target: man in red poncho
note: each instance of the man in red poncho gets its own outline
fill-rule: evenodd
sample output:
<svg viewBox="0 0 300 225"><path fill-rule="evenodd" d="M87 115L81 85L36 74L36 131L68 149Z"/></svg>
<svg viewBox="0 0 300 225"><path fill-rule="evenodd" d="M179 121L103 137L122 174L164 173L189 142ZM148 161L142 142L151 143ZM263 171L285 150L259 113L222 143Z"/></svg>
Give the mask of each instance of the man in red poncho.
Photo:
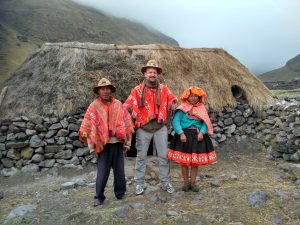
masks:
<svg viewBox="0 0 300 225"><path fill-rule="evenodd" d="M126 191L126 185L124 167L124 151L126 152L130 147L131 139L134 128L131 117L127 111L123 109L122 103L111 95L116 89L107 78L102 78L99 82L97 86L92 90L99 95L89 106L86 112L79 131L79 134L82 140L87 143L90 149L94 153L97 158L97 169L96 190L96 194L94 202L94 206L102 205L105 199L104 191L110 173L110 169L113 168L114 176L114 191L117 199L122 199Z"/></svg>
<svg viewBox="0 0 300 225"><path fill-rule="evenodd" d="M145 78L143 82L134 88L124 104L124 107L132 111L132 116L135 123L136 131L136 142L137 156L135 169L136 195L144 194L143 193L146 187L145 182L145 173L147 158L147 153L151 139L153 138L153 143L155 146L157 152L159 164L160 178L163 190L167 191L169 193L173 193L175 190L171 182L170 171L170 165L167 157L168 145L168 136L166 124L167 122L167 117L171 108L173 107L177 100L176 96L172 93L168 87L158 82L158 75L162 73L162 69L158 65L155 60L149 60L145 66L141 70Z"/></svg>

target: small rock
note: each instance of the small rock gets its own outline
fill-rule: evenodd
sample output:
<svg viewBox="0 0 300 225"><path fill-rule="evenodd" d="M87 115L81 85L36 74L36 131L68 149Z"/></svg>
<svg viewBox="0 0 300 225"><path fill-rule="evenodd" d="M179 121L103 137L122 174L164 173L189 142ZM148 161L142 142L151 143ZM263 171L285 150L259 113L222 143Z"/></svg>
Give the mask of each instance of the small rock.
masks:
<svg viewBox="0 0 300 225"><path fill-rule="evenodd" d="M275 225L278 225L283 223L283 222L282 218L277 217L273 217L271 220L271 223Z"/></svg>
<svg viewBox="0 0 300 225"><path fill-rule="evenodd" d="M49 130L58 130L62 128L63 128L61 124L62 123L54 123L56 124L52 124L49 128Z"/></svg>
<svg viewBox="0 0 300 225"><path fill-rule="evenodd" d="M170 210L169 209L166 213L166 216L170 217L174 217L179 215L176 211Z"/></svg>
<svg viewBox="0 0 300 225"><path fill-rule="evenodd" d="M48 139L52 137L56 134L57 131L55 130L50 130L46 133L45 138Z"/></svg>
<svg viewBox="0 0 300 225"><path fill-rule="evenodd" d="M26 204L28 205L23 205L16 208L10 212L5 221L5 223L7 223L14 219L18 218L20 222L21 220L22 222L23 217L28 213L34 211L36 209L37 205L31 204Z"/></svg>
<svg viewBox="0 0 300 225"><path fill-rule="evenodd" d="M13 161L11 159L7 158L3 158L2 160L1 158L1 162L5 168L9 168L13 167Z"/></svg>
<svg viewBox="0 0 300 225"><path fill-rule="evenodd" d="M229 180L238 180L238 177L237 176L233 174L229 174L228 177Z"/></svg>
<svg viewBox="0 0 300 225"><path fill-rule="evenodd" d="M130 207L134 209L138 209L143 210L145 207L145 205L140 203L133 203L129 205L131 206Z"/></svg>
<svg viewBox="0 0 300 225"><path fill-rule="evenodd" d="M62 195L66 197L67 196L69 195L69 192L66 190L62 192Z"/></svg>
<svg viewBox="0 0 300 225"><path fill-rule="evenodd" d="M69 182L66 182L62 184L61 189L64 190L75 188L75 182L71 182L73 181Z"/></svg>
<svg viewBox="0 0 300 225"><path fill-rule="evenodd" d="M89 149L88 147L83 147L85 148L78 148L76 151L76 156L80 157L83 156L88 155L90 150Z"/></svg>
<svg viewBox="0 0 300 225"><path fill-rule="evenodd" d="M255 207L260 205L266 202L268 197L267 193L263 191L259 191L261 190L253 192L248 195L248 202L249 206Z"/></svg>
<svg viewBox="0 0 300 225"><path fill-rule="evenodd" d="M114 213L117 217L122 218L127 218L128 216L128 207L125 206L125 207L120 208L115 211Z"/></svg>
<svg viewBox="0 0 300 225"><path fill-rule="evenodd" d="M7 153L7 158L9 158L15 160L19 160L21 157L20 153L16 150L14 149L10 149Z"/></svg>
<svg viewBox="0 0 300 225"><path fill-rule="evenodd" d="M91 188L94 188L96 184L95 182L90 182L92 183L88 183L87 186Z"/></svg>
<svg viewBox="0 0 300 225"><path fill-rule="evenodd" d="M32 157L34 150L32 148L28 147L23 149L22 149L21 153L21 157L24 159L28 159L27 160L32 158Z"/></svg>
<svg viewBox="0 0 300 225"><path fill-rule="evenodd" d="M283 170L288 172L291 177L295 179L300 179L300 164L294 163L282 163L281 165L280 163L280 168L283 169Z"/></svg>
<svg viewBox="0 0 300 225"><path fill-rule="evenodd" d="M86 183L85 179L83 177L80 177L72 179L72 182L76 183L75 184L75 186L84 186Z"/></svg>
<svg viewBox="0 0 300 225"><path fill-rule="evenodd" d="M38 172L40 168L39 167L38 165L34 164L30 164L25 166L20 170L23 172Z"/></svg>
<svg viewBox="0 0 300 225"><path fill-rule="evenodd" d="M54 166L55 162L55 159L49 159L51 160L46 160L39 163L39 166L42 167L50 168Z"/></svg>
<svg viewBox="0 0 300 225"><path fill-rule="evenodd" d="M41 154L36 154L32 157L31 161L35 163L39 163L43 161L44 160L44 156Z"/></svg>
<svg viewBox="0 0 300 225"><path fill-rule="evenodd" d="M2 175L6 177L9 177L14 175L18 173L20 171L14 167L11 168L3 168L2 171Z"/></svg>
<svg viewBox="0 0 300 225"><path fill-rule="evenodd" d="M4 197L4 192L2 191L0 191L0 199L3 199Z"/></svg>
<svg viewBox="0 0 300 225"><path fill-rule="evenodd" d="M157 204L159 201L159 199L157 195L154 195L150 197L149 202L152 204Z"/></svg>
<svg viewBox="0 0 300 225"><path fill-rule="evenodd" d="M38 135L35 135L31 137L30 142L30 147L35 148L41 147L45 145Z"/></svg>
<svg viewBox="0 0 300 225"><path fill-rule="evenodd" d="M210 182L210 183L212 187L220 187L221 185L220 186L220 181L216 179L215 179Z"/></svg>

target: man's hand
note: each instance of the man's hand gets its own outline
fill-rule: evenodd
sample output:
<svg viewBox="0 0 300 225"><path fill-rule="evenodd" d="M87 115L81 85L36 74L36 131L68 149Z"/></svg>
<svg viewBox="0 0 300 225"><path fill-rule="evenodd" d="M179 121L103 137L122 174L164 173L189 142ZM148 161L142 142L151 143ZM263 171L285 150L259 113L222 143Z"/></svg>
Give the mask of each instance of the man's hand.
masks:
<svg viewBox="0 0 300 225"><path fill-rule="evenodd" d="M97 160L98 158L98 154L96 154L94 149L90 149L90 154L92 154Z"/></svg>
<svg viewBox="0 0 300 225"><path fill-rule="evenodd" d="M197 136L198 141L202 141L203 139L203 135L200 131Z"/></svg>
<svg viewBox="0 0 300 225"><path fill-rule="evenodd" d="M180 136L181 143L182 142L186 142L187 140L187 139L184 133L183 132Z"/></svg>

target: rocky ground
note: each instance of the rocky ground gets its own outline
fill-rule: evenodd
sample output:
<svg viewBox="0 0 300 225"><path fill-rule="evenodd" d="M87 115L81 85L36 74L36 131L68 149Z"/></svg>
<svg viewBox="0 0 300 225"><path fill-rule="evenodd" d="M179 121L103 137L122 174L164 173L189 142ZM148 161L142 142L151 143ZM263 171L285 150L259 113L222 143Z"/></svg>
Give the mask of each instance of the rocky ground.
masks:
<svg viewBox="0 0 300 225"><path fill-rule="evenodd" d="M170 195L160 189L158 178L158 168L155 157L150 157L147 166L147 177L148 187L146 193L142 196L135 196L133 179L135 158L126 158L127 194L124 200L116 200L113 194L113 178L111 174L106 190L107 199L102 207L93 207L94 183L96 174L94 164L81 170L52 168L46 171L35 173L20 173L10 177L0 177L0 224L45 224L50 225L65 224L196 224L200 225L215 224L246 225L288 224L293 225L300 224L300 180L295 181L292 176L280 169L281 161L275 161L267 159L263 146L253 139L248 139L237 143L229 143L217 149L218 159L217 163L200 168L198 178L198 183L201 187L200 193L191 192L185 193L180 190L182 184L179 165L172 164L172 177L176 192Z"/></svg>

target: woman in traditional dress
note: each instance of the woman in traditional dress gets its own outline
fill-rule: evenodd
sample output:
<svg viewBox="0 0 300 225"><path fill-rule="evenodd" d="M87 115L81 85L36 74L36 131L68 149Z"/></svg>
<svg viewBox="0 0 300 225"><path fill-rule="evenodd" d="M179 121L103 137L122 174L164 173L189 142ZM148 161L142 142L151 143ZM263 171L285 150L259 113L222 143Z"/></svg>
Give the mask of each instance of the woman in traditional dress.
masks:
<svg viewBox="0 0 300 225"><path fill-rule="evenodd" d="M168 156L169 160L177 162L181 165L184 184L182 190L186 192L190 190L198 192L200 187L196 185L196 179L198 171L198 167L204 165L212 163L217 160L216 155L211 140L209 136L213 134L213 127L204 104L206 93L201 88L193 86L184 91L181 97L182 104L176 108L176 111L172 123L173 128L175 131L175 135L168 151ZM188 178L190 173L190 179Z"/></svg>

